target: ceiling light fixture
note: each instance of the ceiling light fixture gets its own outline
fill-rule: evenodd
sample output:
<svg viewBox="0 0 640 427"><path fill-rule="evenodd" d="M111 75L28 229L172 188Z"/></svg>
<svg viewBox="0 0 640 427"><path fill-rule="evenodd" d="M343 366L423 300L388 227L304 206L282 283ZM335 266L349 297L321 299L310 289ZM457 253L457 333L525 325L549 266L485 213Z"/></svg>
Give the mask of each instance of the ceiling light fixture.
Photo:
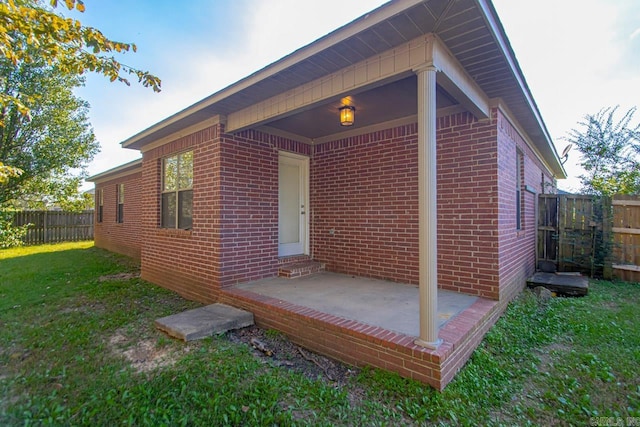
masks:
<svg viewBox="0 0 640 427"><path fill-rule="evenodd" d="M355 114L355 107L346 105L339 108L340 116L340 124L343 126L351 126L354 124Z"/></svg>

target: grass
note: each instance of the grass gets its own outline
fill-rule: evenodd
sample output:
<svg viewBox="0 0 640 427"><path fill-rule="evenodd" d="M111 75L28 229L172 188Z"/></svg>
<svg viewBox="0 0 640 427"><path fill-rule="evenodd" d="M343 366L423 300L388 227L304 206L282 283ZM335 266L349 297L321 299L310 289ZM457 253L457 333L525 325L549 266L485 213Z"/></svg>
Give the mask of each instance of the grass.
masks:
<svg viewBox="0 0 640 427"><path fill-rule="evenodd" d="M137 266L127 259L95 248L89 243L76 243L0 250L0 425L357 425L438 424L489 425L592 424L602 417L640 417L640 284L593 281L589 296L582 298L554 298L544 307L528 291L510 305L505 315L485 338L463 370L443 393L384 371L366 368L342 387L321 379L313 380L284 367L278 367L255 358L248 347L221 336L187 344L167 338L153 327L153 319L197 306L145 281L116 274L136 271ZM629 418L637 424L640 418Z"/></svg>

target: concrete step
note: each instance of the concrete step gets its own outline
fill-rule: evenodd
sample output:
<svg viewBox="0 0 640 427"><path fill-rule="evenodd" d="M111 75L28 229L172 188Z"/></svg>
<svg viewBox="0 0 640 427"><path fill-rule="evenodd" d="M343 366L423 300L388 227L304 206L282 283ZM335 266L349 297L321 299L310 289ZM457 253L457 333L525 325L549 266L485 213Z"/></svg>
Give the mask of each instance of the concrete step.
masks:
<svg viewBox="0 0 640 427"><path fill-rule="evenodd" d="M325 264L315 261L308 260L306 261L289 263L281 265L278 271L278 276L288 278L296 278L310 275L315 273L320 272L325 270Z"/></svg>
<svg viewBox="0 0 640 427"><path fill-rule="evenodd" d="M186 341L191 341L226 332L230 330L237 329L253 325L254 321L253 314L250 312L232 307L227 305L218 303L206 306L161 318L155 320L155 326L159 329L171 336Z"/></svg>

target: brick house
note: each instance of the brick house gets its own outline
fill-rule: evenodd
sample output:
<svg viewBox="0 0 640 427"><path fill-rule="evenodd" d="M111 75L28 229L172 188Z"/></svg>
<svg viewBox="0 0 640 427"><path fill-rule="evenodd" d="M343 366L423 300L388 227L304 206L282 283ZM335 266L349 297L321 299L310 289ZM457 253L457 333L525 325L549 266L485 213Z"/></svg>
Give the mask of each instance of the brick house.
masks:
<svg viewBox="0 0 640 427"><path fill-rule="evenodd" d="M94 224L99 230L94 232L95 245L102 248L138 259L141 257L141 251L140 236L142 231L140 225L141 203L141 170L142 160L136 160L90 178L95 184L94 198L95 202L95 217Z"/></svg>
<svg viewBox="0 0 640 427"><path fill-rule="evenodd" d="M495 11L489 0L395 0L122 142L123 147L140 151L143 159L96 175L96 246L141 258L142 278L203 303L222 302L252 311L259 326L280 329L301 345L350 363L376 366L444 388L535 269L536 196L566 174ZM334 273L414 285L418 302L415 317L420 333L410 335L260 293L260 279L294 275L317 266ZM447 291L478 297L444 325L438 323L438 294ZM251 291L238 285L258 283Z"/></svg>

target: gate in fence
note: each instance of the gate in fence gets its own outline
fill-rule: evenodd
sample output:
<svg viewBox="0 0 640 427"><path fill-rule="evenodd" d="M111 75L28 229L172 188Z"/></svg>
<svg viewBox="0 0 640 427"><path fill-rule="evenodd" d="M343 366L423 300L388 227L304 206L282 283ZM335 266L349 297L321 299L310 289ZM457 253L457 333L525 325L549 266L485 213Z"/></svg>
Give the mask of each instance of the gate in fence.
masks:
<svg viewBox="0 0 640 427"><path fill-rule="evenodd" d="M615 196L611 199L595 197L587 195L541 194L538 200L538 231L537 254L538 261L547 261L555 264L558 271L566 272L575 271L592 276L616 277L625 281L640 282L640 196Z"/></svg>
<svg viewBox="0 0 640 427"><path fill-rule="evenodd" d="M602 235L602 221L597 221L598 208L593 197L584 195L569 195L539 194L538 213L538 260L553 262L557 266L557 270L565 272L574 271L593 276L596 272L596 254L597 246Z"/></svg>

